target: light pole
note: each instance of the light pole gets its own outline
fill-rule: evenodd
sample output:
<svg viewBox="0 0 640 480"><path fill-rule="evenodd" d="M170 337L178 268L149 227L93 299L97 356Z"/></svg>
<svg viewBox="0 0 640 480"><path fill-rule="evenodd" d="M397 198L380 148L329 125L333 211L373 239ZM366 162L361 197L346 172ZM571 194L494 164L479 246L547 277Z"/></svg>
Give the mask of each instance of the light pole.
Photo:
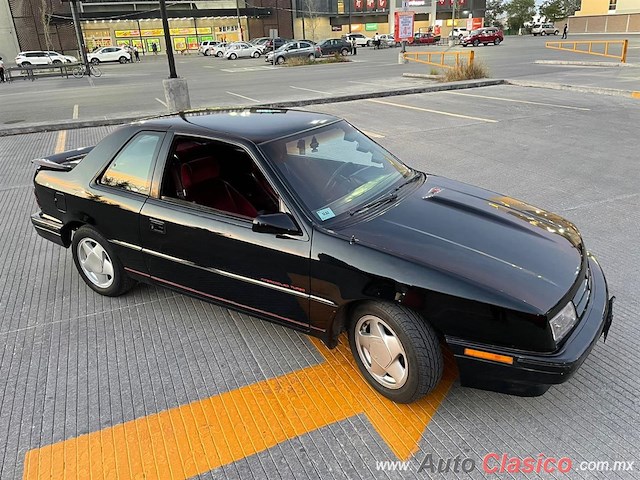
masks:
<svg viewBox="0 0 640 480"><path fill-rule="evenodd" d="M88 77L91 73L90 72L89 64L86 52L86 49L79 19L77 11L77 0L71 0L71 10L74 27L77 39L80 56L85 67L85 73Z"/></svg>
<svg viewBox="0 0 640 480"><path fill-rule="evenodd" d="M240 17L240 13L239 0L236 0L236 9L237 17L238 37L239 41L243 41L243 36L241 22Z"/></svg>
<svg viewBox="0 0 640 480"><path fill-rule="evenodd" d="M177 76L169 27L165 0L159 0L165 41L170 74L168 79L163 79L163 86L167 103L167 108L169 112L182 112L191 108L187 83L186 79Z"/></svg>

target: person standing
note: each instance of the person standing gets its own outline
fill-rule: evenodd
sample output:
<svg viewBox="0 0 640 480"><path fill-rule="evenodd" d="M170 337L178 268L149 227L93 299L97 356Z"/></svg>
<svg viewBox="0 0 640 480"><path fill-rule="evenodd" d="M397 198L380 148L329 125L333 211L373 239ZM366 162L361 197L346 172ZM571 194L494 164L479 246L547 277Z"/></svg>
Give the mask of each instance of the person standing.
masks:
<svg viewBox="0 0 640 480"><path fill-rule="evenodd" d="M561 38L563 39L567 39L568 28L568 24L566 22L564 25L562 36Z"/></svg>
<svg viewBox="0 0 640 480"><path fill-rule="evenodd" d="M378 33L379 32L376 32L373 38L374 44L374 49L379 49L380 47L380 37Z"/></svg>
<svg viewBox="0 0 640 480"><path fill-rule="evenodd" d="M133 47L133 51L135 59L136 62L140 62L139 52L137 48L138 47L134 45Z"/></svg>
<svg viewBox="0 0 640 480"><path fill-rule="evenodd" d="M2 57L0 57L0 83L4 83L5 82L4 69L4 62L2 61Z"/></svg>
<svg viewBox="0 0 640 480"><path fill-rule="evenodd" d="M152 43L152 51L155 56L156 54L157 56L158 48L156 43Z"/></svg>

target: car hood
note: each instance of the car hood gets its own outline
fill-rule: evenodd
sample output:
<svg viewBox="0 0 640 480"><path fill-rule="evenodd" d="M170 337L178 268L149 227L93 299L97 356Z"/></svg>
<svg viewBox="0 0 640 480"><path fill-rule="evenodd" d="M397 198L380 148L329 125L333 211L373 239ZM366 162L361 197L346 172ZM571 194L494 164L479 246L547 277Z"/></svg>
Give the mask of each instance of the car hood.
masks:
<svg viewBox="0 0 640 480"><path fill-rule="evenodd" d="M504 298L504 304L530 313L545 314L559 302L575 282L582 265L583 248L579 232L572 223L559 216L512 198L442 177L429 176L427 181L382 213L346 227L341 231L361 243L439 271L490 293L490 298Z"/></svg>

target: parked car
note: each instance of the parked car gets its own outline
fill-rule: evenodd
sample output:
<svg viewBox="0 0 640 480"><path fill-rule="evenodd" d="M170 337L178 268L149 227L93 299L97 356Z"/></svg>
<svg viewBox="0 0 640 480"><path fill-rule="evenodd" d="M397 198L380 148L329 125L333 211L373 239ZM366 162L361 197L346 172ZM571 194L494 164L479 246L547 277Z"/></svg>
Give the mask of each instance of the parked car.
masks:
<svg viewBox="0 0 640 480"><path fill-rule="evenodd" d="M452 29L452 30L449 34L450 37L459 38L457 39L461 40L470 33L467 29L468 28L460 27L461 28L456 27Z"/></svg>
<svg viewBox="0 0 640 480"><path fill-rule="evenodd" d="M381 42L381 46L385 46L390 47L399 46L401 42L396 42L395 38L393 34L380 34L379 37Z"/></svg>
<svg viewBox="0 0 640 480"><path fill-rule="evenodd" d="M76 63L77 59L73 56L63 55L54 51L26 51L24 52L19 52L15 58L15 62L18 66L41 65L49 65L51 64L56 65L66 63Z"/></svg>
<svg viewBox="0 0 640 480"><path fill-rule="evenodd" d="M208 56L210 55L213 48L214 47L220 44L222 42L216 41L203 41L200 45L198 51L198 52L203 54L204 56Z"/></svg>
<svg viewBox="0 0 640 480"><path fill-rule="evenodd" d="M588 355L602 333L606 337L612 321L612 304L603 272L572 223L555 214L496 193L410 168L346 121L330 115L305 111L257 108L152 119L125 126L105 137L98 145L35 160L34 192L40 211L30 217L39 235L70 250L81 279L97 294L121 296L138 281L163 286L319 337L332 348L346 330L354 358L363 376L379 393L398 403L410 403L437 387L443 368L442 344L453 354L462 385L520 395L542 395L551 385L567 381Z"/></svg>
<svg viewBox="0 0 640 480"><path fill-rule="evenodd" d="M276 50L285 44L290 42L293 40L280 37L273 39L270 38L261 45L261 53L264 54L270 51Z"/></svg>
<svg viewBox="0 0 640 480"><path fill-rule="evenodd" d="M503 32L496 27L487 27L471 31L469 35L465 36L461 41L462 46L472 45L477 47L481 43L486 46L491 43L498 46L503 40Z"/></svg>
<svg viewBox="0 0 640 480"><path fill-rule="evenodd" d="M352 52L352 46L349 42L344 39L340 38L332 38L330 39L326 39L318 43L323 55L332 55L338 53L344 56Z"/></svg>
<svg viewBox="0 0 640 480"><path fill-rule="evenodd" d="M342 36L346 41L351 42L355 41L356 47L373 46L373 39L364 35L360 33L352 33Z"/></svg>
<svg viewBox="0 0 640 480"><path fill-rule="evenodd" d="M427 44L435 44L441 40L440 35L435 35L431 33L425 33L419 32L414 34L414 37L410 39L409 43L414 45Z"/></svg>
<svg viewBox="0 0 640 480"><path fill-rule="evenodd" d="M291 58L298 57L300 58L305 57L312 59L318 58L322 56L322 51L320 47L307 41L295 41L286 44L274 51L267 54L265 61L270 62L274 62L278 64L283 64L287 60Z"/></svg>
<svg viewBox="0 0 640 480"><path fill-rule="evenodd" d="M270 40L270 37L259 37L254 39L249 42L250 43L256 46L258 46L262 48L266 42Z"/></svg>
<svg viewBox="0 0 640 480"><path fill-rule="evenodd" d="M207 56L212 56L221 57L225 54L224 53L230 44L226 42L222 42L217 45L209 48L208 51Z"/></svg>
<svg viewBox="0 0 640 480"><path fill-rule="evenodd" d="M532 34L535 36L540 35L544 36L545 35L558 35L559 31L553 23L537 23L532 26Z"/></svg>
<svg viewBox="0 0 640 480"><path fill-rule="evenodd" d="M131 61L131 56L124 48L120 47L111 46L109 47L101 47L86 55L89 61L94 64L98 64L104 62L119 62L123 64Z"/></svg>
<svg viewBox="0 0 640 480"><path fill-rule="evenodd" d="M249 43L243 42L236 42L229 45L224 52L223 56L229 60L234 60L238 58L249 57L258 58L261 54L260 48Z"/></svg>

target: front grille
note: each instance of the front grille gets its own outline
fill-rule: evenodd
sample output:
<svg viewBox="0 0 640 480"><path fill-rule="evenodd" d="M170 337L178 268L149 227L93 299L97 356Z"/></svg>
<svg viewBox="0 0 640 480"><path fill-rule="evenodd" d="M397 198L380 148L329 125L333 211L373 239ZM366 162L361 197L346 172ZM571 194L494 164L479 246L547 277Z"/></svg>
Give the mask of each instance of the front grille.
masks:
<svg viewBox="0 0 640 480"><path fill-rule="evenodd" d="M587 266L586 272L573 298L573 303L576 309L577 317L581 319L588 306L591 290L591 279L590 270Z"/></svg>

